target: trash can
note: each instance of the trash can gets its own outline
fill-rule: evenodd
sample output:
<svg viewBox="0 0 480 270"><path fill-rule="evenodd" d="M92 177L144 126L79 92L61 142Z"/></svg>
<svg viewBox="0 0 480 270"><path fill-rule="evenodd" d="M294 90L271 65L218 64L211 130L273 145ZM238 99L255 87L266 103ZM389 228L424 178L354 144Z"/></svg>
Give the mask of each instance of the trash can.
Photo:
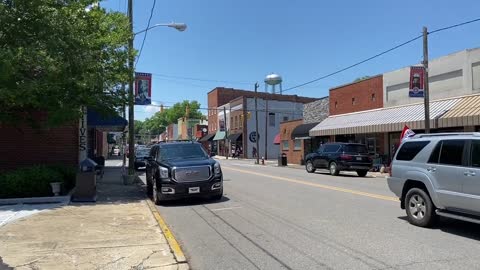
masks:
<svg viewBox="0 0 480 270"><path fill-rule="evenodd" d="M287 166L287 157L285 153L282 153L281 156L282 162L282 166Z"/></svg>
<svg viewBox="0 0 480 270"><path fill-rule="evenodd" d="M287 166L287 158L285 153L282 153L282 154L278 156L278 166Z"/></svg>
<svg viewBox="0 0 480 270"><path fill-rule="evenodd" d="M80 163L80 172L77 173L76 178L76 183L75 190L72 197L72 201L79 202L96 202L96 170L97 163L88 158Z"/></svg>

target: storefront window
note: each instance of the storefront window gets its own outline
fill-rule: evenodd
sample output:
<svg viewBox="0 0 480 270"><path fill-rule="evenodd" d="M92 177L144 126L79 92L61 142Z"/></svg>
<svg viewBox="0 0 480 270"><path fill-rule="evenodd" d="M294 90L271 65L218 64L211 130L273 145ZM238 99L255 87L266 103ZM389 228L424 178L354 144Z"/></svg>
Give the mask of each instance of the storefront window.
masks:
<svg viewBox="0 0 480 270"><path fill-rule="evenodd" d="M303 149L301 147L301 141L300 139L296 139L294 142L294 150L299 150Z"/></svg>
<svg viewBox="0 0 480 270"><path fill-rule="evenodd" d="M282 150L287 151L289 150L289 141L287 140L283 140L282 143Z"/></svg>

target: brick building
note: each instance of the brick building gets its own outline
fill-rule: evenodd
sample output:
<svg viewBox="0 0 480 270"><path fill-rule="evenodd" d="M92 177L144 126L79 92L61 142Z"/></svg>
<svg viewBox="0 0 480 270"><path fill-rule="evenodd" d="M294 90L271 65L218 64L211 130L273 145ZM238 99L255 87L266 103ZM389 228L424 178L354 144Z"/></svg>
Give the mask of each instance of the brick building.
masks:
<svg viewBox="0 0 480 270"><path fill-rule="evenodd" d="M284 95L249 91L236 89L217 87L208 93L208 105L209 109L208 116L208 133L216 135L211 139L211 149L221 155L231 155L231 149L242 149L242 157L249 158L253 157L253 148L256 147L254 131L255 131L255 119L254 98L257 97L259 121L259 149L256 150L260 157L266 155L266 158L276 158L280 151L280 147L274 143L274 139L279 133L281 122L296 119L302 119L303 105L318 100L314 98L302 97L295 95ZM264 111L268 105L268 112ZM265 143L268 145L265 149Z"/></svg>

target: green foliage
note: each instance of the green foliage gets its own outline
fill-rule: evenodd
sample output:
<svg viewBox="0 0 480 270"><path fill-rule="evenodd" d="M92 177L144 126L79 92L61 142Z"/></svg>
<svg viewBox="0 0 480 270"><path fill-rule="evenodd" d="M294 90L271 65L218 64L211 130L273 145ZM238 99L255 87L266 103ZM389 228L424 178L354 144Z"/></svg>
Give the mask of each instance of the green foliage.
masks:
<svg viewBox="0 0 480 270"><path fill-rule="evenodd" d="M87 12L84 8L96 1L92 0L17 0L13 1L0 1L0 71L0 106L2 110L0 122L18 123L22 120L32 119L31 112L44 111L48 113L48 125L59 125L79 118L81 106L87 106L105 114L113 114L116 108L125 102L125 93L119 87L121 83L127 81L129 70L126 64L128 56L127 43L131 34L128 29L128 19L124 14L116 12L108 12L101 8L94 8Z"/></svg>
<svg viewBox="0 0 480 270"><path fill-rule="evenodd" d="M354 80L354 82L356 82L370 78L372 76L363 76L361 77L360 77Z"/></svg>
<svg viewBox="0 0 480 270"><path fill-rule="evenodd" d="M62 166L45 166L39 165L37 166L29 167L6 173L0 175L0 198L12 198L33 197L52 196L50 182L62 182L64 191L67 192L73 188L75 184L76 171L75 168Z"/></svg>
<svg viewBox="0 0 480 270"><path fill-rule="evenodd" d="M188 119L203 119L205 118L200 111L201 106L199 102L195 101L191 101L185 100L186 101L175 103L173 106L155 114L150 118L144 119L146 120L142 122L135 119L135 134L159 134L165 131L167 126L171 124L177 123L179 118L186 116L188 106Z"/></svg>

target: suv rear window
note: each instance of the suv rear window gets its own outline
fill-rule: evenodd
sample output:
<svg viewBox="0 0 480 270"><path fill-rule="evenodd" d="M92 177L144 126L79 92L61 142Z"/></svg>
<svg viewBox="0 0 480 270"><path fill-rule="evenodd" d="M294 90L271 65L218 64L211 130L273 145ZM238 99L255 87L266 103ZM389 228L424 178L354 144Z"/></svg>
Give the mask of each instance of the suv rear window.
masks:
<svg viewBox="0 0 480 270"><path fill-rule="evenodd" d="M365 145L345 145L343 151L349 153L368 153L367 149Z"/></svg>
<svg viewBox="0 0 480 270"><path fill-rule="evenodd" d="M418 153L426 146L431 142L429 141L416 141L412 142L408 142L404 143L398 152L396 159L397 160L409 161L415 158Z"/></svg>

